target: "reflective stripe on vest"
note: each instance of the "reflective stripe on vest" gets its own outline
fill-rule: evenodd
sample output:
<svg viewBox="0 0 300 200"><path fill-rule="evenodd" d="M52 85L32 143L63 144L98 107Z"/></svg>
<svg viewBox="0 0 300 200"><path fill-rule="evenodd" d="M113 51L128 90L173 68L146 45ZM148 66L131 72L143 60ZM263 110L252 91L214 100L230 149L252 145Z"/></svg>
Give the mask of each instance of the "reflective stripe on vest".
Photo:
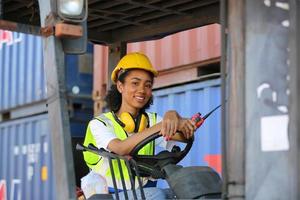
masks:
<svg viewBox="0 0 300 200"><path fill-rule="evenodd" d="M108 160L97 155L89 152L83 152L84 159L88 167L98 173L106 177L109 186L111 186L111 172L108 164ZM115 120L111 112L106 113L95 118L111 129L115 133L117 138L121 140L125 140L128 136L121 126ZM155 147L153 142L149 143L140 150L138 154L141 155L153 155ZM96 142L92 134L90 129L90 125L88 125L84 142L85 146L92 144L96 146ZM112 160L113 165L114 169L114 173L117 181L118 188L122 189L121 184L121 177L117 162L116 160ZM124 161L121 159L121 166L126 184L127 189L131 188L129 178L128 171ZM152 120L148 120L151 122L150 127L156 124L156 113L147 113L150 119ZM109 120L112 122L112 126L106 121Z"/></svg>

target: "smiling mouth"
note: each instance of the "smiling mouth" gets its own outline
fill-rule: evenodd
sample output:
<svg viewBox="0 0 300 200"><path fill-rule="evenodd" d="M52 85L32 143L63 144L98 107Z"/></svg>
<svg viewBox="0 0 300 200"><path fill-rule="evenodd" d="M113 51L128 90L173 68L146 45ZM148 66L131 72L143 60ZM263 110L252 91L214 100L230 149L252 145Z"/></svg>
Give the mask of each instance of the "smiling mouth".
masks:
<svg viewBox="0 0 300 200"><path fill-rule="evenodd" d="M135 99L140 102L144 101L145 99L145 97L139 97L135 96Z"/></svg>

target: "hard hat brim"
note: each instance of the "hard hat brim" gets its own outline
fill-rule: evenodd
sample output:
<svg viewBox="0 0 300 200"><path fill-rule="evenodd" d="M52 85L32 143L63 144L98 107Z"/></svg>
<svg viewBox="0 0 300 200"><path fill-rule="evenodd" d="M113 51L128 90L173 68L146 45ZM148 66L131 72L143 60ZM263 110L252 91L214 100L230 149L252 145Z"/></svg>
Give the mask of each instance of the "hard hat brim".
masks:
<svg viewBox="0 0 300 200"><path fill-rule="evenodd" d="M118 68L117 66L113 71L111 75L111 78L112 82L116 84L116 83L118 79L118 75L119 71L123 68ZM157 77L158 73L156 70L147 69L139 67L135 67L131 68L127 68L128 70L131 69L139 69L150 72L151 73L155 76L153 77Z"/></svg>

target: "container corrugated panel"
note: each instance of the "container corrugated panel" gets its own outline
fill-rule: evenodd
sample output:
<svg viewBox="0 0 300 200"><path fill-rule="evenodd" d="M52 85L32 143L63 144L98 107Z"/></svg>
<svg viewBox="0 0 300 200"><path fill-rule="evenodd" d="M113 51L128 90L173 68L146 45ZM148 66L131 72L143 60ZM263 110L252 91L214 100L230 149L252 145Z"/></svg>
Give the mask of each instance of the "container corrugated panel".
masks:
<svg viewBox="0 0 300 200"><path fill-rule="evenodd" d="M104 101L104 97L106 93L107 83L109 78L107 74L108 68L108 46L96 45L94 47L94 71L93 90L94 110L94 116L95 116L99 115L102 111L105 104Z"/></svg>
<svg viewBox="0 0 300 200"><path fill-rule="evenodd" d="M199 112L204 115L217 106L220 105L221 99L220 79L216 79L212 80L208 80L203 82L192 83L165 89L158 90L153 92L154 98L154 102L149 111L157 112L162 117L167 110L176 110L181 116L190 118L195 113ZM221 109L218 109L213 113L195 133L195 140L189 153L179 164L186 166L210 166L219 173L221 173ZM159 187L166 187L166 183L159 181ZM178 142L178 144L182 150L185 145Z"/></svg>
<svg viewBox="0 0 300 200"><path fill-rule="evenodd" d="M43 53L42 38L37 36L7 31L0 30L0 98L0 111L9 110L21 106L37 102L42 100L46 100L47 96L46 91L46 86L45 75L43 65ZM90 97L93 85L93 44L88 44L87 53L82 55L65 55L66 73L66 85L68 93L75 97Z"/></svg>
<svg viewBox="0 0 300 200"><path fill-rule="evenodd" d="M215 58L220 57L221 53L220 51L221 47L220 32L220 25L216 24L206 26L197 28L177 33L158 40L142 42L132 43L128 44L127 49L128 52L132 52L139 51L145 53L150 59L152 63L155 67L159 71L172 68L178 66L186 65L192 63L204 61Z"/></svg>
<svg viewBox="0 0 300 200"><path fill-rule="evenodd" d="M48 200L56 199L55 194L53 168L51 146L47 114L46 114L0 123L0 183L2 183L2 188L6 188L6 193L7 199L14 200L12 199ZM7 187L3 187L4 184Z"/></svg>
<svg viewBox="0 0 300 200"><path fill-rule="evenodd" d="M13 32L0 30L1 39L0 44L0 110L5 110L22 105L46 99L45 80L43 66L42 43L41 38L36 36Z"/></svg>

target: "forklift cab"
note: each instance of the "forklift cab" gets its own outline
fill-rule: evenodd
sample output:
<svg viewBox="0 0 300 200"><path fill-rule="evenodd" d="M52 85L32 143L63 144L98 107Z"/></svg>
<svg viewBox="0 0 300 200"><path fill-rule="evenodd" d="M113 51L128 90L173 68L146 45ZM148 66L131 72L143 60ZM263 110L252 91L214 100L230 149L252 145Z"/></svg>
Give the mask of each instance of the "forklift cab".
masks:
<svg viewBox="0 0 300 200"><path fill-rule="evenodd" d="M49 100L47 102L51 132L52 143L55 144L53 152L54 170L56 193L59 199L73 199L75 194L75 177L72 151L71 146L70 129L68 121L68 110L64 91L65 83L64 70L65 72L64 59L64 54L80 54L85 51L87 40L96 44L103 44L109 46L109 61L108 74L110 74L119 59L126 54L126 43L150 40L162 38L170 34L210 24L219 22L220 4L219 0L166 1L164 0L130 1L116 0L118 1L86 0L33 0L29 5L27 1L19 1L10 0L6 1L0 1L1 5L0 14L0 28L8 30L43 36L43 50L45 71L47 82L47 92ZM106 87L110 88L110 82Z"/></svg>
<svg viewBox="0 0 300 200"><path fill-rule="evenodd" d="M299 155L299 81L300 14L300 3L296 0L283 1L259 0L163 0L117 0L113 1L95 0L31 0L27 1L13 0L0 0L0 28L7 30L43 36L45 73L47 82L49 120L52 134L54 170L57 199L75 199L75 177L71 144L67 105L65 96L64 53L83 53L87 39L97 44L109 45L109 75L118 61L126 52L126 43L156 39L181 31L214 23L220 23L222 27L221 35L222 39L221 75L222 79L222 102L224 106L222 114L222 159L223 192L224 198L299 199L299 166L297 162ZM167 167L166 171L177 171Z"/></svg>
<svg viewBox="0 0 300 200"><path fill-rule="evenodd" d="M44 27L54 26L56 38L46 37L45 40L48 45L61 41L60 51L57 51L58 44L55 51L50 52L49 48L45 47L45 56L49 58L49 62L53 62L53 55L59 59L61 51L68 53L80 53L84 51L84 47L87 40L97 44L103 44L108 45L109 49L108 62L108 74L110 74L120 58L126 54L126 44L130 42L142 41L162 38L170 34L193 28L219 22L219 0L168 1L161 0L157 1L103 1L98 0L94 1L83 1L83 8L78 17L68 15L64 12L58 11L62 2L69 2L65 1L59 2L56 7L52 9L52 4L40 6L41 26ZM58 81L60 76L59 70L61 67L56 63L52 63L51 66L57 66L58 71L46 72L48 80L55 82L49 82L49 87L53 88L53 85L59 85L52 76L56 76ZM52 113L64 112L63 103L58 101L58 104L48 107L57 111ZM62 120L53 115L51 118L55 124L61 124L61 128L67 124L61 123ZM168 172L176 174L185 173L183 169L174 169L168 168ZM60 185L63 183L57 179L58 193L66 191L68 189L61 190L67 186ZM54 130L64 142L67 132L63 134ZM68 169L67 164L63 164L58 168ZM47 15L53 12L58 13L58 17L50 15ZM174 180L169 179L173 184L177 181L176 176ZM61 158L70 164L67 160L71 158ZM66 171L67 174L73 174L69 171ZM109 82L107 86L109 88L111 83ZM218 191L221 189L218 184ZM51 17L55 19L53 23ZM68 190L71 191L70 184ZM175 184L174 188L179 187ZM66 152L69 149L64 148ZM72 181L69 178L68 182Z"/></svg>

